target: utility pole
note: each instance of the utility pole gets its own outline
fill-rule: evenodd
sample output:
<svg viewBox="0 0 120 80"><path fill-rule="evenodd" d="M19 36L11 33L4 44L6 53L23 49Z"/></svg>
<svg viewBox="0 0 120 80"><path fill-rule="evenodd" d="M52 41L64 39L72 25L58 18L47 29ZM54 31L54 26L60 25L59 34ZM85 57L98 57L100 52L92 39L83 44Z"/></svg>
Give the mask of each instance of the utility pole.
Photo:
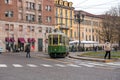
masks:
<svg viewBox="0 0 120 80"><path fill-rule="evenodd" d="M79 10L77 14L75 14L75 20L79 25L78 30L79 42L78 47L78 51L80 51L80 43L81 45L80 36L80 25L83 20L84 22L84 15L80 13L80 12Z"/></svg>

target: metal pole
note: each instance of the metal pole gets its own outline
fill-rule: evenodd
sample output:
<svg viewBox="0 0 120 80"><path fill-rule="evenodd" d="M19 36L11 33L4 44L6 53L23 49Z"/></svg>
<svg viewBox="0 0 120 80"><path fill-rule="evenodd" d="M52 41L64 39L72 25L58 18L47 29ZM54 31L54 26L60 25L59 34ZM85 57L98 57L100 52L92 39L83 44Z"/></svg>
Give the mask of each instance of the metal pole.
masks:
<svg viewBox="0 0 120 80"><path fill-rule="evenodd" d="M10 53L10 23L9 25L8 28L9 26L8 34L9 42L8 40L9 51Z"/></svg>
<svg viewBox="0 0 120 80"><path fill-rule="evenodd" d="M80 19L79 22L79 30L78 28L79 32L79 40L78 49L80 52L80 42L81 44L80 39Z"/></svg>
<svg viewBox="0 0 120 80"><path fill-rule="evenodd" d="M81 23L84 19L84 15L81 15L79 10L79 13L75 15L75 19L78 24L78 36L79 40L78 49L78 51L82 50L80 48L81 41L80 40L80 25Z"/></svg>
<svg viewBox="0 0 120 80"><path fill-rule="evenodd" d="M45 53L46 51L46 32L44 33L45 37Z"/></svg>
<svg viewBox="0 0 120 80"><path fill-rule="evenodd" d="M80 25L81 21L80 12L79 10L78 18L79 30L79 42L78 49L80 52L80 42L81 44L80 39Z"/></svg>

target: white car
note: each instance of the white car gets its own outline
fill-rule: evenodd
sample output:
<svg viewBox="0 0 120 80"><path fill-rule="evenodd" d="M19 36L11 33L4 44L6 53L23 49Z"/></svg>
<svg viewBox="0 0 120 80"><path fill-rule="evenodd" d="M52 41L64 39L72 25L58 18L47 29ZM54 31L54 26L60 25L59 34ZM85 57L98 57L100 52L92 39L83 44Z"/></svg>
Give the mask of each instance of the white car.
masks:
<svg viewBox="0 0 120 80"><path fill-rule="evenodd" d="M0 53L2 53L3 52L3 48L1 46L0 48Z"/></svg>
<svg viewBox="0 0 120 80"><path fill-rule="evenodd" d="M0 53L5 52L5 45L1 39L0 42Z"/></svg>

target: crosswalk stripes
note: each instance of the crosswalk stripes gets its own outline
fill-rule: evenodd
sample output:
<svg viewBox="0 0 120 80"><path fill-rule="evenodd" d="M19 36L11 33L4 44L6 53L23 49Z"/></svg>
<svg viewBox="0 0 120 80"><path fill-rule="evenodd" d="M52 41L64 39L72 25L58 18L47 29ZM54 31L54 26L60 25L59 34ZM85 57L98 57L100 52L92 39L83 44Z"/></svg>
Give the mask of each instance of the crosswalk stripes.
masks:
<svg viewBox="0 0 120 80"><path fill-rule="evenodd" d="M67 67L65 65L59 64L55 64L55 66L62 67Z"/></svg>
<svg viewBox="0 0 120 80"><path fill-rule="evenodd" d="M47 67L53 67L53 66L46 64L41 64L42 66Z"/></svg>
<svg viewBox="0 0 120 80"><path fill-rule="evenodd" d="M0 64L0 67L7 67L7 65L5 64Z"/></svg>
<svg viewBox="0 0 120 80"><path fill-rule="evenodd" d="M93 65L82 63L80 64L78 65L80 65L88 67L96 67Z"/></svg>
<svg viewBox="0 0 120 80"><path fill-rule="evenodd" d="M24 67L22 65L18 64L13 64L14 67Z"/></svg>
<svg viewBox="0 0 120 80"><path fill-rule="evenodd" d="M120 63L105 63L109 65L120 66Z"/></svg>
<svg viewBox="0 0 120 80"><path fill-rule="evenodd" d="M79 67L77 68L82 67L90 67L90 68L94 67L98 67L98 66L102 67L106 66L104 67L112 67L116 68L120 67L120 62L115 62L111 63L113 62L109 63L105 63L93 62L82 62L75 64L76 63L72 64L51 64L53 65L47 64L38 64L40 65L36 64L37 65L33 64L23 64L25 65L17 64L11 64L11 66L18 68L27 67L33 67L34 68L43 66L44 67L62 67L60 68L64 67L62 68L71 67L77 67L75 68ZM10 67L10 65L9 66L6 64L0 64L0 68Z"/></svg>
<svg viewBox="0 0 120 80"><path fill-rule="evenodd" d="M120 62L118 63L119 62L111 63L113 62L109 63L106 63L106 65L107 65L114 68L120 68Z"/></svg>
<svg viewBox="0 0 120 80"><path fill-rule="evenodd" d="M27 66L32 67L39 67L37 65L31 64L27 64Z"/></svg>
<svg viewBox="0 0 120 80"><path fill-rule="evenodd" d="M81 67L81 66L73 64L69 64L66 66L77 67Z"/></svg>
<svg viewBox="0 0 120 80"><path fill-rule="evenodd" d="M102 64L98 63L88 63L88 64L96 66L104 66L104 64L100 63Z"/></svg>

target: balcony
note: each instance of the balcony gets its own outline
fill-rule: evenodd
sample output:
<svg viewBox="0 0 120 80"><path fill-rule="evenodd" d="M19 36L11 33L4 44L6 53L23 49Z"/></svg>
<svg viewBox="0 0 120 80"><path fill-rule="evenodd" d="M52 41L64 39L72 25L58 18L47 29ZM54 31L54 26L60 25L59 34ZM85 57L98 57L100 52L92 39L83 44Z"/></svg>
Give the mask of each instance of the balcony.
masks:
<svg viewBox="0 0 120 80"><path fill-rule="evenodd" d="M64 25L61 25L59 28L62 30L69 30L69 27Z"/></svg>

